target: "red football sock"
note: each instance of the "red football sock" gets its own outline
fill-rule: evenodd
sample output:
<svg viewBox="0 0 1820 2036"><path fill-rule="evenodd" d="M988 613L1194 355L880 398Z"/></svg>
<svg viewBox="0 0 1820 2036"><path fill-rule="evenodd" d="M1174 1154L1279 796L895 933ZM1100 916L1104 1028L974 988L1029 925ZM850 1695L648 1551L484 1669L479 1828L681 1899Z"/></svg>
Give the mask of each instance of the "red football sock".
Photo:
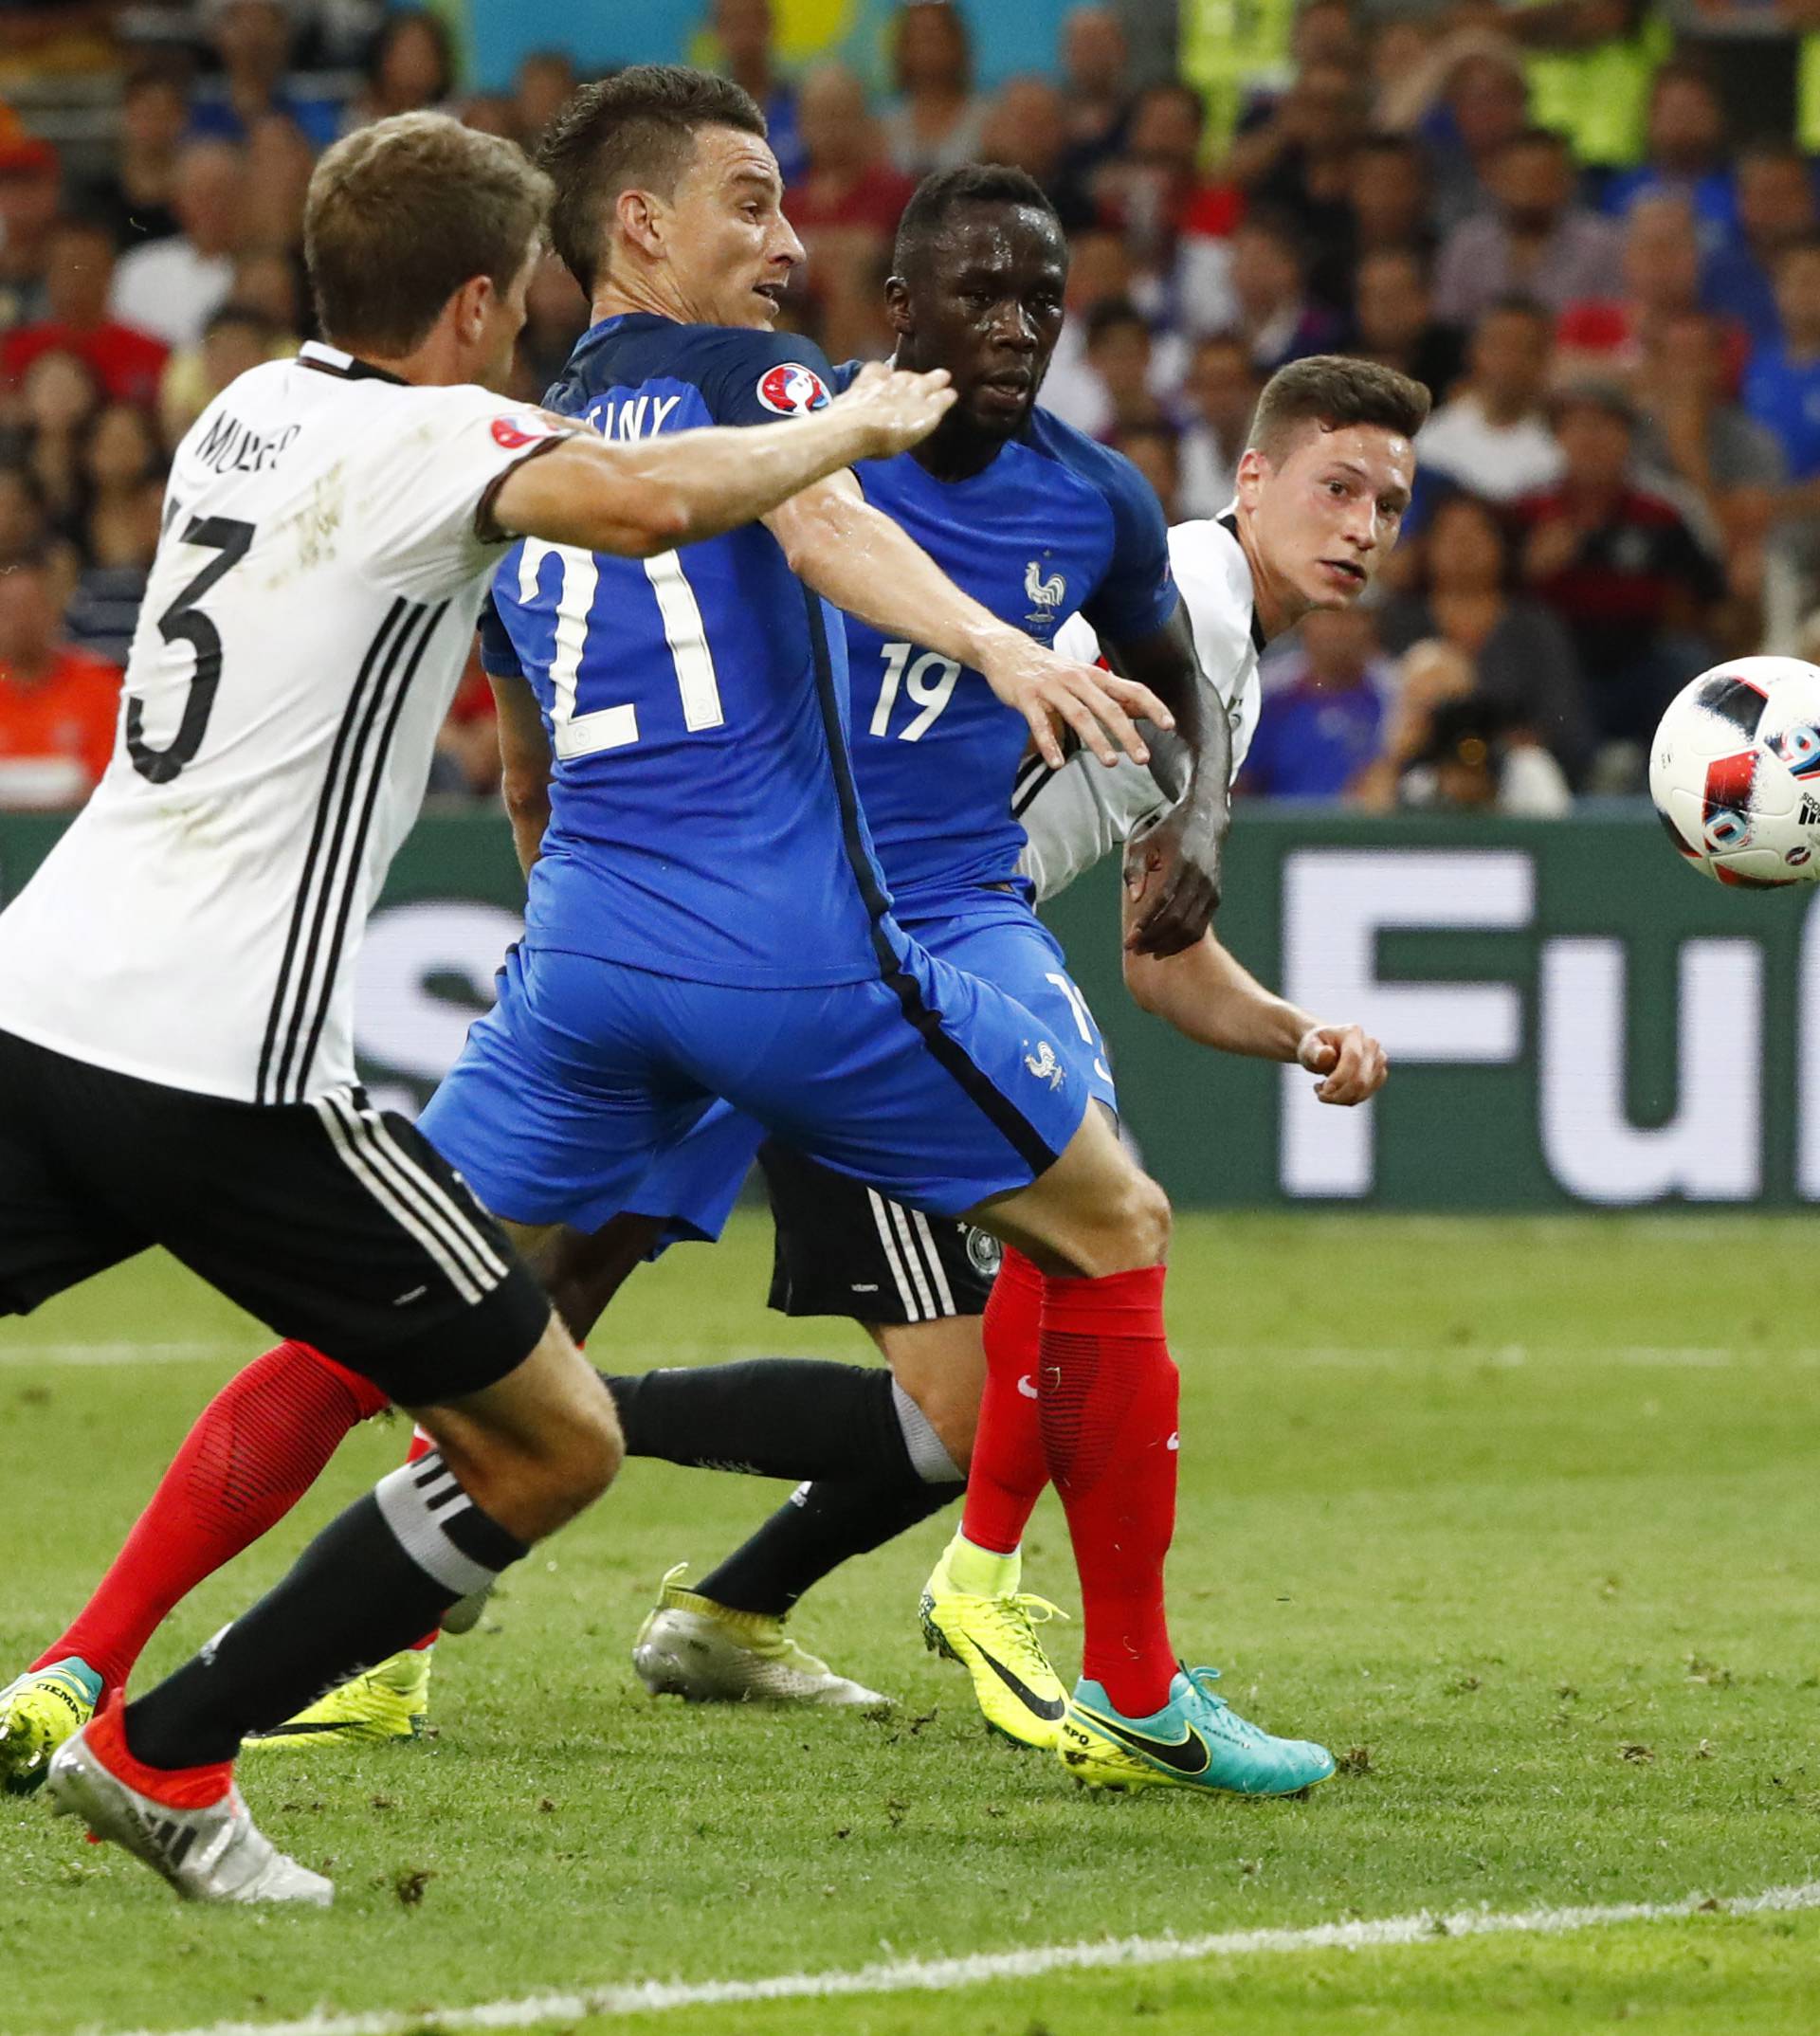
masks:
<svg viewBox="0 0 1820 2036"><path fill-rule="evenodd" d="M78 1655L100 1674L109 1696L122 1688L148 1639L181 1598L280 1520L310 1488L349 1429L390 1404L375 1386L301 1343L284 1342L261 1356L227 1384L200 1416L96 1592L67 1630L32 1666Z"/></svg>
<svg viewBox="0 0 1820 2036"><path fill-rule="evenodd" d="M186 1769L162 1770L147 1766L132 1753L124 1735L124 1705L118 1705L90 1723L84 1740L103 1767L130 1788L173 1809L201 1809L220 1801L233 1784L233 1762L228 1761Z"/></svg>
<svg viewBox="0 0 1820 2036"><path fill-rule="evenodd" d="M1046 1282L1041 1336L1040 1428L1048 1469L1066 1514L1082 1590L1084 1624L1083 1674L1101 1683L1115 1707L1128 1717L1148 1716L1164 1705L1177 1665L1167 1630L1162 1572L1174 1528L1177 1480L1178 1372L1168 1352L1163 1322L1164 1267L1157 1266L1094 1280L1050 1276Z"/></svg>
<svg viewBox="0 0 1820 2036"><path fill-rule="evenodd" d="M987 1373L969 1474L961 1532L974 1546L1008 1554L1019 1546L1028 1519L1048 1479L1039 1425L1036 1382L1044 1277L1028 1258L1007 1246L982 1320Z"/></svg>

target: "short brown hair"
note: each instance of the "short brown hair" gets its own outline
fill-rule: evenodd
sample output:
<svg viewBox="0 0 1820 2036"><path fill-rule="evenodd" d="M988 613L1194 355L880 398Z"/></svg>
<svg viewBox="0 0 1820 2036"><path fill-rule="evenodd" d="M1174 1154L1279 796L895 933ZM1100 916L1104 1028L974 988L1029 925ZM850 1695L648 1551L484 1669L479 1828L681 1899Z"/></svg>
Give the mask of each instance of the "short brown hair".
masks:
<svg viewBox="0 0 1820 2036"><path fill-rule="evenodd" d="M765 139L767 120L756 103L737 82L682 65L631 65L610 79L581 87L564 105L544 136L537 159L555 188L551 225L553 246L587 295L594 294L604 251L606 223L623 191L641 184L668 198L693 158L697 134L704 127L728 127Z"/></svg>
<svg viewBox="0 0 1820 2036"><path fill-rule="evenodd" d="M305 205L304 247L318 319L324 335L342 346L395 356L409 352L426 337L451 295L470 279L485 274L501 292L516 279L547 215L551 186L515 144L467 128L446 115L417 111L386 118L347 136L325 152L312 175Z"/></svg>
<svg viewBox="0 0 1820 2036"><path fill-rule="evenodd" d="M1377 427L1413 439L1429 416L1432 401L1428 388L1396 371L1365 359L1328 354L1308 356L1280 369L1264 387L1253 421L1249 444L1267 458L1277 461L1301 427L1311 424L1326 433L1358 426Z"/></svg>

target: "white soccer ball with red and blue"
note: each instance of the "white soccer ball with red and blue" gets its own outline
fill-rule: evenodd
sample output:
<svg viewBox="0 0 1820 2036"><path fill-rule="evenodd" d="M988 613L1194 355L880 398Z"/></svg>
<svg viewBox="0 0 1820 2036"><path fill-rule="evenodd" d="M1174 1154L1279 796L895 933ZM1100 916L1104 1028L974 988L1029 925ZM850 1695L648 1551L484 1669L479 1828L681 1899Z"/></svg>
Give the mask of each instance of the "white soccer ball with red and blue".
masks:
<svg viewBox="0 0 1820 2036"><path fill-rule="evenodd" d="M1770 889L1820 879L1820 667L1789 657L1742 657L1716 666L1689 683L1667 707L1656 734L1649 765L1650 795L1674 845L1688 864L1724 885Z"/></svg>

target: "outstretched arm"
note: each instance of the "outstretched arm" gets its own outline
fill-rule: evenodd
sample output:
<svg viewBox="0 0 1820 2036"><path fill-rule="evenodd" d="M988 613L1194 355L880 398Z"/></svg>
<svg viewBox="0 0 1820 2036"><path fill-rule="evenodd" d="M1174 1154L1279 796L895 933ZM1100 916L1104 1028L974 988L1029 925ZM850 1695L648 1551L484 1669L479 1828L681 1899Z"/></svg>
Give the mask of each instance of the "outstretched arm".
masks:
<svg viewBox="0 0 1820 2036"><path fill-rule="evenodd" d="M1125 864L1128 892L1138 909L1128 915L1127 945L1139 954L1164 957L1191 948L1205 935L1219 902L1224 842L1230 825L1231 736L1224 713L1204 706L1205 686L1186 602L1180 602L1160 630L1137 640L1106 640L1104 646L1109 663L1127 677L1146 684L1170 707L1175 719L1173 733L1151 736L1152 772L1161 789L1175 801L1170 811L1130 841Z"/></svg>
<svg viewBox="0 0 1820 2036"><path fill-rule="evenodd" d="M1040 753L1056 769L1065 761L1058 724L1069 726L1103 763L1112 764L1120 751L1142 763L1149 754L1132 718L1138 715L1167 730L1174 718L1148 687L1057 657L961 591L901 527L866 502L853 476L843 473L797 495L764 518L798 576L825 599L889 636L901 636L979 671L1001 700L1024 714Z"/></svg>
<svg viewBox="0 0 1820 2036"><path fill-rule="evenodd" d="M1380 1044L1356 1025L1330 1026L1267 990L1220 944L1210 930L1194 946L1165 958L1126 951L1125 980L1136 1001L1196 1043L1221 1051L1299 1064L1321 1079L1315 1092L1322 1102L1352 1106L1374 1095L1388 1077L1388 1060Z"/></svg>
<svg viewBox="0 0 1820 2036"><path fill-rule="evenodd" d="M758 518L796 493L862 459L890 457L925 438L954 401L945 371L915 375L870 365L847 391L812 415L750 427L709 427L637 442L608 442L592 431L577 430L549 451L521 463L506 475L488 505L493 535L524 536L617 555L646 556L702 540Z"/></svg>

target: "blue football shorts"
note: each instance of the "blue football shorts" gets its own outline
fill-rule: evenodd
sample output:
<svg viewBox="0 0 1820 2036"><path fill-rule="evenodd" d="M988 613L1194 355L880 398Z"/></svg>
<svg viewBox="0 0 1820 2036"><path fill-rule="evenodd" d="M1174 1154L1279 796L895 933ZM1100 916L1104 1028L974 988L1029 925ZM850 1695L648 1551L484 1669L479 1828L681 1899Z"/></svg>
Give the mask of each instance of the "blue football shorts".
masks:
<svg viewBox="0 0 1820 2036"><path fill-rule="evenodd" d="M924 918L904 917L900 923L927 952L1010 992L1024 1009L1044 1022L1058 1051L1088 1094L1116 1113L1117 1099L1103 1038L1053 936L1017 896L983 888L963 911ZM719 1239L768 1134L759 1121L723 1102L717 1102L672 1146L659 1154L628 1200L627 1211L661 1221L665 1226L658 1251L675 1243Z"/></svg>
<svg viewBox="0 0 1820 2036"><path fill-rule="evenodd" d="M984 891L978 914L942 922L942 954L912 939L889 975L846 985L759 990L701 983L526 942L508 954L495 1009L472 1027L464 1052L426 1109L419 1127L495 1214L527 1226L559 1222L587 1232L627 1210L674 1218L680 1235L716 1235L765 1132L910 1207L951 1216L1029 1184L1067 1146L1094 1096L1114 1097L1102 1042L1051 937L1018 898ZM731 1127L716 1098L755 1128Z"/></svg>

